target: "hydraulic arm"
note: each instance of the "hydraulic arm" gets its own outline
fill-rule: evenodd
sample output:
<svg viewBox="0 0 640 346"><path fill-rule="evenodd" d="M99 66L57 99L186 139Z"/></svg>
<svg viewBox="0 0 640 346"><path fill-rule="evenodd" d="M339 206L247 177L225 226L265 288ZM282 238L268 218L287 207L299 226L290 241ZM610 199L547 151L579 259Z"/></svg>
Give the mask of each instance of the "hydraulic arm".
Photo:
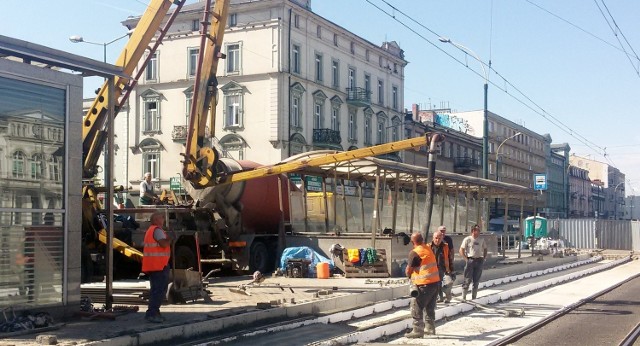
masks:
<svg viewBox="0 0 640 346"><path fill-rule="evenodd" d="M205 146L206 126L209 119L208 126L211 132L210 137L214 137L214 132L216 116L216 104L217 82L216 73L218 62L224 55L221 50L228 14L229 0L216 0L211 18L212 22L209 36L205 35L209 17L210 0L206 3L202 29L202 38L192 102L187 139L184 156L183 177L192 183L195 188L202 188L216 184L216 165L220 156L215 148Z"/></svg>

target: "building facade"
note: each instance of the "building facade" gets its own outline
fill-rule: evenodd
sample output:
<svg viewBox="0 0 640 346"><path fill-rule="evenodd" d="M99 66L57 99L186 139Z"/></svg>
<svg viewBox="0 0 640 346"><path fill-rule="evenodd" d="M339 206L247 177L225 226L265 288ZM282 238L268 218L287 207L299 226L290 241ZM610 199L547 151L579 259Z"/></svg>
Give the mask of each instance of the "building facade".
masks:
<svg viewBox="0 0 640 346"><path fill-rule="evenodd" d="M589 173L589 178L592 182L593 210L593 216L598 218L611 219L620 219L624 217L625 175L616 168L602 162L581 156L571 155L570 160L571 165L587 170Z"/></svg>
<svg viewBox="0 0 640 346"><path fill-rule="evenodd" d="M594 198L592 194L592 184L589 178L589 172L588 170L571 165L568 172L569 182L569 218L578 218L593 217L593 206Z"/></svg>
<svg viewBox="0 0 640 346"><path fill-rule="evenodd" d="M220 61L217 72L219 88L215 127L207 130L212 139L207 145L215 145L222 149L222 155L239 160L249 160L264 164L273 164L298 153L319 149L348 150L403 139L403 107L404 69L407 63L403 52L394 41L376 45L313 13L309 1L264 0L260 1L231 1L223 50L227 58ZM171 180L179 177L182 168L180 155L184 150L200 38L199 29L204 3L200 2L184 7L151 60L130 99L128 116L119 116L119 128L126 129L117 139L118 149L116 164L126 168L126 172L116 168L116 180L132 188L137 185L145 172L151 172L158 188L168 188ZM128 28L136 25L137 17L123 22Z"/></svg>
<svg viewBox="0 0 640 346"><path fill-rule="evenodd" d="M489 111L487 115L488 119L488 169L489 179L496 180L532 188L534 187L533 174L543 174L547 172L547 161L545 148L549 147L551 137L538 134L501 116ZM478 138L483 138L483 120L484 114L482 110L476 111L454 112L442 117L441 122L447 122L469 134ZM535 203L531 201L525 201L524 210L525 214L530 215L534 214L534 204L537 213L544 213L546 206L546 194L537 195ZM495 211L491 218L498 217L504 209L504 201L497 199L498 205L489 209ZM519 210L509 210L510 217L519 217ZM519 202L514 200L509 203L516 206Z"/></svg>

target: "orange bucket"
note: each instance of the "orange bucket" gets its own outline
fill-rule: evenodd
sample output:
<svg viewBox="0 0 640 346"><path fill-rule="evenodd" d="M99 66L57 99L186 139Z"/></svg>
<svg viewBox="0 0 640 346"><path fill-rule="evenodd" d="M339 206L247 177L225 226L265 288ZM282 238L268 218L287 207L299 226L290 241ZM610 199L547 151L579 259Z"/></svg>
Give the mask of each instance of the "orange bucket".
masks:
<svg viewBox="0 0 640 346"><path fill-rule="evenodd" d="M317 278L320 279L328 279L330 276L329 263L325 262L321 262L316 265L317 274Z"/></svg>

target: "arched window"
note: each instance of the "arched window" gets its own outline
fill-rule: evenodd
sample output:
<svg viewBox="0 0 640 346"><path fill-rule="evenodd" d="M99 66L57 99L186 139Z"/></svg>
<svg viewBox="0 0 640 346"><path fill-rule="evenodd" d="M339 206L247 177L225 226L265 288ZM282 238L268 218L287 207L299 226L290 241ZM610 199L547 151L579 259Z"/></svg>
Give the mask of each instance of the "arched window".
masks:
<svg viewBox="0 0 640 346"><path fill-rule="evenodd" d="M60 157L54 156L50 156L48 163L49 173L49 179L53 181L61 181L60 166Z"/></svg>
<svg viewBox="0 0 640 346"><path fill-rule="evenodd" d="M246 143L242 137L234 134L230 134L223 137L219 142L222 147L225 155L222 156L231 157L237 160L243 160L245 155L244 150L245 152Z"/></svg>
<svg viewBox="0 0 640 346"><path fill-rule="evenodd" d="M16 151L13 155L12 170L12 174L13 178L24 178L25 166L25 156L24 152L20 151Z"/></svg>
<svg viewBox="0 0 640 346"><path fill-rule="evenodd" d="M38 153L31 156L31 178L34 179L41 179L43 174L42 155Z"/></svg>

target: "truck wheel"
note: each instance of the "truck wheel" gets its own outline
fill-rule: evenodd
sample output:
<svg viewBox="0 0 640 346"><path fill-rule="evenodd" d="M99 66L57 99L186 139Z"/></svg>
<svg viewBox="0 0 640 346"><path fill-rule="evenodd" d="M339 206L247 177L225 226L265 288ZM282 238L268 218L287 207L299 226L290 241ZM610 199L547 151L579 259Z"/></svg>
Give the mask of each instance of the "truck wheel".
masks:
<svg viewBox="0 0 640 346"><path fill-rule="evenodd" d="M249 261L250 271L252 272L257 270L262 273L266 273L269 267L269 253L265 244L259 241L255 241L252 245L250 249L250 257Z"/></svg>
<svg viewBox="0 0 640 346"><path fill-rule="evenodd" d="M193 249L188 246L184 245L176 246L175 253L175 261L176 269L185 269L192 268L196 271L198 267L197 264L197 259Z"/></svg>

